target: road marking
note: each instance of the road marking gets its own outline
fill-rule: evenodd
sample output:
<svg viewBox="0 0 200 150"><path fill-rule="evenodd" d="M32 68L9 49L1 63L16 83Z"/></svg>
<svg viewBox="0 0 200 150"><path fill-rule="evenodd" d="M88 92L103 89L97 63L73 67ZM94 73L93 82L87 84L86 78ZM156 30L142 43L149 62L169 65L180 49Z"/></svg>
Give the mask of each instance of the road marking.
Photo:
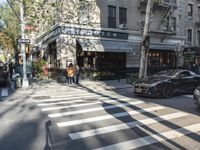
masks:
<svg viewBox="0 0 200 150"><path fill-rule="evenodd" d="M98 107L87 109L79 110L67 112L57 113L47 115L51 118L60 117L65 116L78 114L82 113L86 113L98 111L107 109L111 109L120 107L124 107L128 106L133 105L143 104L145 102L139 101L135 101L137 102L128 103L120 104L116 104L115 106L115 104L103 107L101 106L102 107Z"/></svg>
<svg viewBox="0 0 200 150"><path fill-rule="evenodd" d="M83 102L86 100L76 99L78 100L74 100L70 101L71 100L66 101L62 101L62 100L58 102L42 103L36 104L41 107L44 106L54 105L59 104L67 104L79 102Z"/></svg>
<svg viewBox="0 0 200 150"><path fill-rule="evenodd" d="M85 101L88 102L90 103L80 104L76 104L64 107L64 106L62 107L67 108L76 107L87 106L95 104L103 103L99 101L95 102ZM47 103L42 103L36 105L40 106L48 106L60 104L67 104L71 102L68 101L63 101L59 102ZM117 98L116 98L109 98L112 100L104 101L107 102L119 101ZM101 98L98 98L98 100L100 100L109 99L104 97L99 97ZM127 100L127 101L132 99L124 98L122 99L120 99L120 102L122 100ZM85 100L82 100L80 101L84 101ZM50 110L52 109L50 108L49 108ZM56 106L55 108L57 108Z"/></svg>
<svg viewBox="0 0 200 150"><path fill-rule="evenodd" d="M173 119L183 117L189 115L189 114L182 112L176 112L178 113L174 113L161 116L147 119L140 120L138 121L134 121L121 124L111 126L100 128L84 131L80 132L70 133L69 135L72 140L75 140L92 136L96 136L96 135L108 133L121 130L132 128L138 126L147 125L159 122L161 121Z"/></svg>
<svg viewBox="0 0 200 150"><path fill-rule="evenodd" d="M193 95L183 95L184 97L193 98Z"/></svg>
<svg viewBox="0 0 200 150"><path fill-rule="evenodd" d="M88 98L95 97L93 98L103 97L101 96L95 95L97 96L93 95L95 96L91 95L87 95L85 96L76 96L72 97L58 98L52 98L54 99L51 98L43 100L36 100L33 102L48 102L57 101L68 100L72 100L70 101L75 100L78 98Z"/></svg>
<svg viewBox="0 0 200 150"><path fill-rule="evenodd" d="M178 138L185 135L192 133L194 133L200 131L200 123L197 124L195 124L187 126L183 128L179 128L175 130L170 130L170 131L157 134L155 134L148 136L128 141L115 144L100 148L94 150L127 150L137 148L148 145L164 141L171 139Z"/></svg>
<svg viewBox="0 0 200 150"><path fill-rule="evenodd" d="M103 101L90 102L92 103L78 104L71 105L69 106L70 105L66 106L62 106L52 107L40 109L43 111L56 110L66 108L70 108L79 107L92 105L97 104L102 104L104 102L108 103L109 102L119 102L119 100L113 99L111 100L107 100L106 102L106 100L102 102ZM130 99L124 98L126 99L120 99L120 101L123 100L127 100L122 102L124 102L132 100ZM98 98L98 100L109 99L107 98Z"/></svg>
<svg viewBox="0 0 200 150"><path fill-rule="evenodd" d="M59 127L63 127L75 125L87 123L92 122L105 120L109 119L113 119L126 116L131 115L132 115L148 112L160 110L165 108L167 107L157 106L156 107L152 107L138 110L130 111L119 113L113 114L109 114L102 116L95 117L83 119L73 120L74 121L61 122L57 123L58 128Z"/></svg>
<svg viewBox="0 0 200 150"><path fill-rule="evenodd" d="M8 96L8 89L7 88L3 88L2 91L1 96Z"/></svg>
<svg viewBox="0 0 200 150"><path fill-rule="evenodd" d="M109 95L104 95L107 94L112 94L110 95L114 96L112 95L119 96L119 94L125 94L125 92L120 92L116 94L117 93L111 92L107 92L103 91L104 93L105 94L92 93L86 92L88 93L82 93L82 91L78 91L72 94L71 93L66 95L51 95L37 94L29 95L32 97L41 97L42 96L54 98L68 98L72 97L72 98L78 94L78 96L81 96L79 97L84 96L90 95L99 96L108 96L109 98Z"/></svg>
<svg viewBox="0 0 200 150"><path fill-rule="evenodd" d="M82 91L76 91L78 92L74 92L72 95L72 93L63 95L43 95L39 94L31 95L29 95L33 97L42 96L50 96L52 98L67 98L65 97L69 98L72 97L77 96L77 93L79 97L80 96L92 95L97 96L104 96L101 94L96 93L92 93L86 92L88 93L82 93ZM108 94L113 94L118 95L120 94L113 93L109 92L111 93L105 93Z"/></svg>

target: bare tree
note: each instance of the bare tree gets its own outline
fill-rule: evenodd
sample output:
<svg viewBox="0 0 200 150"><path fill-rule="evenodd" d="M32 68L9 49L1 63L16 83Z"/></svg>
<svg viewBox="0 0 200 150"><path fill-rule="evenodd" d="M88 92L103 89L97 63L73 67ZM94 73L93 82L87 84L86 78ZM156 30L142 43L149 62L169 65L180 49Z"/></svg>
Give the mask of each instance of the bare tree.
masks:
<svg viewBox="0 0 200 150"><path fill-rule="evenodd" d="M147 64L149 49L147 44L149 44L148 41L150 37L148 35L149 30L150 26L150 22L151 10L153 4L153 0L148 0L147 6L146 7L146 11L145 24L143 34L143 41L141 45L141 54L140 63L139 78L145 78L147 75Z"/></svg>

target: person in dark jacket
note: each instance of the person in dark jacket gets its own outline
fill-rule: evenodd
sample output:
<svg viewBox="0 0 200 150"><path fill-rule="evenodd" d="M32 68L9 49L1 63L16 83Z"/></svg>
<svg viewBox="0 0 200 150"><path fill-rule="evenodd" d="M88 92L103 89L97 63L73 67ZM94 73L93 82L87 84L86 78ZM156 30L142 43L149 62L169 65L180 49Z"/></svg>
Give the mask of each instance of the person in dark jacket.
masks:
<svg viewBox="0 0 200 150"><path fill-rule="evenodd" d="M76 78L75 83L78 84L79 84L79 79L80 73L80 69L79 65L76 65L76 71L75 69L76 73L75 71L76 75Z"/></svg>

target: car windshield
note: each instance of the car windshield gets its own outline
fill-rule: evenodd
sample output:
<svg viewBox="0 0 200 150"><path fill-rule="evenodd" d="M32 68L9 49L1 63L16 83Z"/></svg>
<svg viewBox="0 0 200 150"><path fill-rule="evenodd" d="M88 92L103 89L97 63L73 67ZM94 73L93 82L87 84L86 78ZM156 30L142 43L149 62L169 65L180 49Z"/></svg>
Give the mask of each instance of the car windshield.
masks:
<svg viewBox="0 0 200 150"><path fill-rule="evenodd" d="M159 72L158 73L153 76L173 76L179 71L175 70L167 70Z"/></svg>

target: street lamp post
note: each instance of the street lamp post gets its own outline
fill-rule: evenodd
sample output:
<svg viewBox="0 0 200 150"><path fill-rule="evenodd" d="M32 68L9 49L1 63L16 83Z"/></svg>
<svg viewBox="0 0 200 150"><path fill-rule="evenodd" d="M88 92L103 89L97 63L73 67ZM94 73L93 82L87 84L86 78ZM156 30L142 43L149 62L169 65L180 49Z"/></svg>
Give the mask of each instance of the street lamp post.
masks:
<svg viewBox="0 0 200 150"><path fill-rule="evenodd" d="M24 13L24 9L23 0L20 0L20 17L17 12L18 11L15 11L14 7L12 5L9 0L7 0L8 3L17 17L20 21L21 25L21 41L20 39L21 43L20 41L21 45L21 50L23 58L23 78L22 87L25 88L29 86L29 85L26 72L26 55L25 48L25 44L26 43L22 42L25 37L24 29L25 29Z"/></svg>
<svg viewBox="0 0 200 150"><path fill-rule="evenodd" d="M29 86L29 85L26 72L26 56L25 47L25 43L23 42L21 42L21 50L23 58L23 78L22 87L25 88ZM25 28L24 13L24 8L23 1L21 0L20 3L20 12L21 28L21 39L25 39L25 35L24 30L25 29L24 26Z"/></svg>

